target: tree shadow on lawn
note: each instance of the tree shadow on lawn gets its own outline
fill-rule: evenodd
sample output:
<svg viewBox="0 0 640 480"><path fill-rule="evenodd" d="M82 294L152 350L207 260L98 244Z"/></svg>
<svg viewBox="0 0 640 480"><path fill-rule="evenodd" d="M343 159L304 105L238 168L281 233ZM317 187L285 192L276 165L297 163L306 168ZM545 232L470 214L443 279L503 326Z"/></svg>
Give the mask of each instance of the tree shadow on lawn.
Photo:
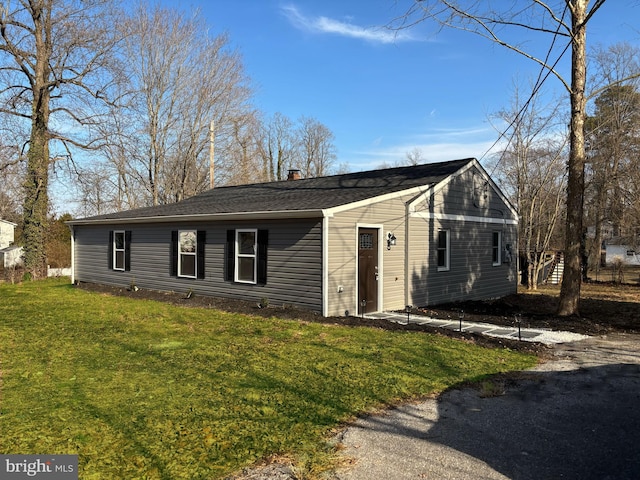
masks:
<svg viewBox="0 0 640 480"><path fill-rule="evenodd" d="M408 442L388 441L402 446L404 460L414 456L413 461L424 466L431 461L429 443L442 445L480 460L507 477L514 480L567 479L640 479L640 450L637 445L640 428L640 365L618 364L569 371L528 373L507 385L503 395L484 398L473 388L451 389L439 397L436 412L430 416L415 405L400 406L399 415L407 420L399 425L393 415L367 418L365 428L397 436L410 437Z"/></svg>

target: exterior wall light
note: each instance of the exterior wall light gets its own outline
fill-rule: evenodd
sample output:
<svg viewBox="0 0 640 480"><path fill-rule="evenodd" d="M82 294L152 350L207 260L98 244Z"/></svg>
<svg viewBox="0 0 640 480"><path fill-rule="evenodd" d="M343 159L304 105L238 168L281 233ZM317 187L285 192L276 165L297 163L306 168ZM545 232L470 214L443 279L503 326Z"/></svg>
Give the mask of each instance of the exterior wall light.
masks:
<svg viewBox="0 0 640 480"><path fill-rule="evenodd" d="M395 246L396 244L396 239L395 235L391 232L388 232L387 237L387 250L391 250L391 246Z"/></svg>

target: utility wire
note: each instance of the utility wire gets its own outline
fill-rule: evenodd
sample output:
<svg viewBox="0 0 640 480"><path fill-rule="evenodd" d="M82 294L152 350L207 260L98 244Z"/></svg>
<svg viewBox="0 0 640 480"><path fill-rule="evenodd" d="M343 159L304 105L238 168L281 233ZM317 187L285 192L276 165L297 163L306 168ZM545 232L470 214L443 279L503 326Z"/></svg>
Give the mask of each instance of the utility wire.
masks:
<svg viewBox="0 0 640 480"><path fill-rule="evenodd" d="M507 134L517 123L521 121L521 117L535 97L542 86L572 44L572 40L569 41L556 60L550 68L546 66L550 57L558 37L560 29L568 8L566 4L564 10L557 28L554 34L553 39L547 52L546 56L531 93L527 100L509 124L500 134L491 146L480 156L479 160L482 160ZM506 155L504 150L490 173L491 178ZM505 150L509 147L514 137L514 133L510 134ZM545 69L547 73L543 76Z"/></svg>

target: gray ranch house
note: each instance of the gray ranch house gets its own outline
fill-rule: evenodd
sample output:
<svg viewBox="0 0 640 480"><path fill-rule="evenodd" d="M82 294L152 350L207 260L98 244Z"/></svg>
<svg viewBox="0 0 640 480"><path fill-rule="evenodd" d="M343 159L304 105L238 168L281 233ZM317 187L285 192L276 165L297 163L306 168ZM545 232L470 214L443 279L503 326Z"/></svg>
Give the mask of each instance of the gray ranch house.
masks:
<svg viewBox="0 0 640 480"><path fill-rule="evenodd" d="M325 316L353 315L461 300L496 298L517 292L517 213L476 159L459 160L298 180L290 171L291 180L215 188L174 204L142 208L69 221L72 231L72 281L141 288L256 301L267 298L271 304L289 304L315 311Z"/></svg>

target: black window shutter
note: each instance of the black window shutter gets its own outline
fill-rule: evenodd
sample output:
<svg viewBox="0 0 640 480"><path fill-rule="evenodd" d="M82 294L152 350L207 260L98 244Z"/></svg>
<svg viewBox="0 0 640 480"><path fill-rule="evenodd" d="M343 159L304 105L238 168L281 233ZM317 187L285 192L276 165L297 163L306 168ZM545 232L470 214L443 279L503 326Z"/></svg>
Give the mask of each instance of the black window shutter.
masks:
<svg viewBox="0 0 640 480"><path fill-rule="evenodd" d="M131 258L130 245L131 241L132 231L128 230L129 231L125 231L125 240L124 265L125 271L130 271L130 262Z"/></svg>
<svg viewBox="0 0 640 480"><path fill-rule="evenodd" d="M197 231L197 279L205 279L205 253L206 235L206 231Z"/></svg>
<svg viewBox="0 0 640 480"><path fill-rule="evenodd" d="M171 231L170 258L170 276L177 276L178 268L178 231Z"/></svg>
<svg viewBox="0 0 640 480"><path fill-rule="evenodd" d="M267 268L268 234L268 230L258 230L258 234L257 259L257 283L263 285L267 283Z"/></svg>
<svg viewBox="0 0 640 480"><path fill-rule="evenodd" d="M108 269L113 270L113 251L114 233L113 231L109 231L108 242Z"/></svg>
<svg viewBox="0 0 640 480"><path fill-rule="evenodd" d="M226 254L225 265L225 281L234 281L234 273L235 251L235 230L227 230Z"/></svg>

